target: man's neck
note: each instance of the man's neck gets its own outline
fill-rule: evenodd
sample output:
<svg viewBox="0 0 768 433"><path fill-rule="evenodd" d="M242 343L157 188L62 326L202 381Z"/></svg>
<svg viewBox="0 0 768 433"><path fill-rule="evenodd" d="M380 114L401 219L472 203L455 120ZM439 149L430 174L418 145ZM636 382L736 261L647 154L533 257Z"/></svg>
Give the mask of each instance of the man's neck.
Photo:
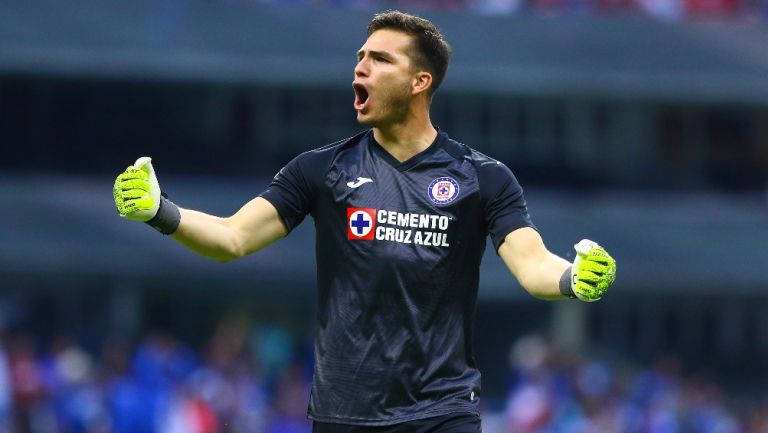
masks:
<svg viewBox="0 0 768 433"><path fill-rule="evenodd" d="M392 125L385 127L374 127L373 132L375 140L389 153L398 161L403 162L409 159L428 148L434 141L438 133L431 123L427 115L426 118L418 119L413 119L408 123Z"/></svg>

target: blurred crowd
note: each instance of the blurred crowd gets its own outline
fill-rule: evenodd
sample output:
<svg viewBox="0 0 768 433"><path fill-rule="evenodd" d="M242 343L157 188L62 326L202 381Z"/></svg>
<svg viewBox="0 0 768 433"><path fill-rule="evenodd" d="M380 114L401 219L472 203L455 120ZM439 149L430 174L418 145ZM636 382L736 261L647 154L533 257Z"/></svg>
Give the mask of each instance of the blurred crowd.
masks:
<svg viewBox="0 0 768 433"><path fill-rule="evenodd" d="M768 0L221 0L227 3L246 4L274 4L293 5L297 4L359 8L382 10L388 8L398 8L408 11L444 10L448 11L477 13L481 15L502 16L523 13L529 13L550 16L590 16L612 14L625 14L647 16L665 20L696 19L707 19L731 21L765 21L768 17Z"/></svg>
<svg viewBox="0 0 768 433"><path fill-rule="evenodd" d="M68 337L56 337L42 351L31 335L22 331L3 335L0 346L0 433L308 433L312 429L305 416L311 376L311 351L282 326L232 319L224 321L207 342L195 351L166 331L148 331L135 345L116 336L105 340L98 354L91 353ZM510 352L510 385L502 410L484 410L484 433L768 433L768 400L758 401L739 410L731 410L721 388L705 378L683 378L672 359L650 368L616 370L617 363L566 355L551 348L543 337L530 336L519 339Z"/></svg>
<svg viewBox="0 0 768 433"><path fill-rule="evenodd" d="M5 336L0 347L0 433L298 433L311 431L305 415L311 376L311 360L301 358L307 353L289 332L281 326L268 324L250 325L247 320L232 318L223 322L209 340L196 351L165 330L150 330L135 345L118 335L105 340L95 355L73 340L63 336L55 337L45 350L39 350L40 343L26 332L14 332Z"/></svg>
<svg viewBox="0 0 768 433"><path fill-rule="evenodd" d="M568 355L562 351L554 351L542 337L528 336L518 340L511 350L512 377L504 413L500 416L491 418L496 425L485 425L500 433L768 433L768 398L764 395L746 405L738 396L726 396L723 389L704 375L685 376L681 373L679 364L674 357L663 358L651 367L641 368L622 362L610 362ZM733 408L740 401L741 407Z"/></svg>

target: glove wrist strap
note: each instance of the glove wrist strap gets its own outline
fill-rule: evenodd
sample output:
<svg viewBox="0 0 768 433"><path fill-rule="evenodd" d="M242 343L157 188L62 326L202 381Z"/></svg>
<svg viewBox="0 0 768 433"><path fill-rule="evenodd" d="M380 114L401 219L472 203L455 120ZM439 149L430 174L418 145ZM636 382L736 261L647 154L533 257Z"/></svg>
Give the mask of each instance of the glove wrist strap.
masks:
<svg viewBox="0 0 768 433"><path fill-rule="evenodd" d="M575 299L576 297L573 291L571 283L571 278L572 266L569 266L563 273L560 279L559 284L559 289L561 294L571 299Z"/></svg>
<svg viewBox="0 0 768 433"><path fill-rule="evenodd" d="M180 211L177 205L167 199L164 192L160 199L158 211L154 217L146 222L149 225L164 235L169 235L174 233L178 228L180 221Z"/></svg>

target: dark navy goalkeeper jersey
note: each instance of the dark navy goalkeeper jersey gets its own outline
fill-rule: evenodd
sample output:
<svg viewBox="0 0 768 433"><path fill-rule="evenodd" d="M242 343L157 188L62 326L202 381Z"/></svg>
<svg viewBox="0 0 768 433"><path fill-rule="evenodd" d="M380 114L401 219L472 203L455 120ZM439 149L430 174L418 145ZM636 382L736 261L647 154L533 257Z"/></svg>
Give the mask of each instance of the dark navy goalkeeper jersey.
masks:
<svg viewBox="0 0 768 433"><path fill-rule="evenodd" d="M371 130L346 140L301 154L282 169L262 196L275 206L289 232L309 214L315 222L319 298L314 375L308 414L311 419L324 422L365 425L385 425L456 412L478 413L480 377L473 355L472 334L479 279L479 269L488 234L497 249L509 232L532 225L519 183L505 165L453 140L440 130L432 146L403 163L399 162L375 141Z"/></svg>

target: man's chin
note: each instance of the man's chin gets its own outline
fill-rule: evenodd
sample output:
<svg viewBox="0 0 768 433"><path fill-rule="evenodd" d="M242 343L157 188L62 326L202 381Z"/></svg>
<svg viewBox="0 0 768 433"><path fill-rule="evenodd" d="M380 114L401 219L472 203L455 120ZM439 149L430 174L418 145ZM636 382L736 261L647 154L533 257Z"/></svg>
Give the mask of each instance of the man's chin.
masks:
<svg viewBox="0 0 768 433"><path fill-rule="evenodd" d="M357 114L357 122L362 125L364 126L371 127L375 127L376 122L375 121L370 115L362 114L362 113L358 111Z"/></svg>

